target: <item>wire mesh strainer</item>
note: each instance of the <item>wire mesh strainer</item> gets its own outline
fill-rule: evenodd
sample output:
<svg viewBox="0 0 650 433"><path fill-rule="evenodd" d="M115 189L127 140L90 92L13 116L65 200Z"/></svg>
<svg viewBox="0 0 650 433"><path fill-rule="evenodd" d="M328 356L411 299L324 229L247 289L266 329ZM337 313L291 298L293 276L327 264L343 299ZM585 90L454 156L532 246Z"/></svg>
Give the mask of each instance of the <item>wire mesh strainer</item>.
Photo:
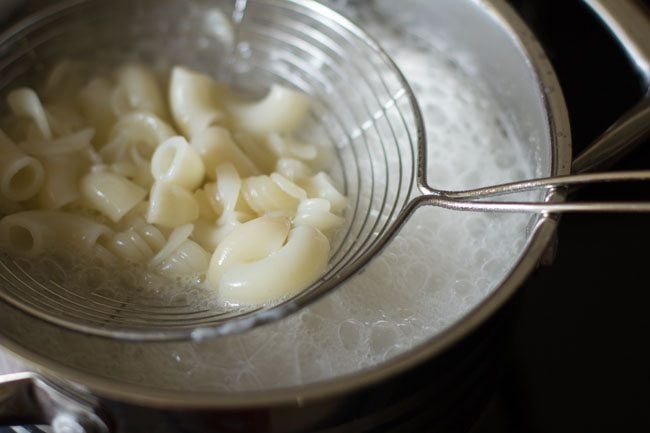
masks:
<svg viewBox="0 0 650 433"><path fill-rule="evenodd" d="M122 1L74 0L52 7L0 35L0 91L4 92L18 85L37 83L52 63L63 57L90 59L100 70L130 60L142 61L163 69L178 63L232 79L236 85L255 94L275 82L296 88L312 96L314 104L306 133L334 144L337 156L330 173L340 182L350 202L346 215L347 226L336 237L327 271L316 284L288 300L264 308L228 311L212 304L192 302L188 297L157 297L137 289L106 292L92 290L89 286L70 287L62 284L56 272L69 273L61 263L50 264L51 274L37 278L30 263L4 255L0 263L0 297L6 302L40 318L71 329L107 337L143 340L199 338L236 332L283 317L317 299L360 270L387 243L413 211L422 204L473 210L541 212L586 211L649 211L650 205L621 203L573 204L483 202L474 200L489 196L598 180L649 179L650 173L596 175L540 180L468 191L446 192L429 188L425 178L424 127L415 97L397 67L371 38L349 21L315 2L292 0L206 1L173 0L163 2L151 0ZM207 18L212 7L220 9L235 20L236 47L218 37ZM423 195L416 195L416 185Z"/></svg>

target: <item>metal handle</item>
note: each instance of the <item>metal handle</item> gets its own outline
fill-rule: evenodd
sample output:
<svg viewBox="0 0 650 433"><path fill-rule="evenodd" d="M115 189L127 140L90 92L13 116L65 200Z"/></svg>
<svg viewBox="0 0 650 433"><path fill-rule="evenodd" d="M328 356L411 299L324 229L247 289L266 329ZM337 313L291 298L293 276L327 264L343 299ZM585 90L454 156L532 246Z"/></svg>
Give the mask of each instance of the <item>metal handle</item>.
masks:
<svg viewBox="0 0 650 433"><path fill-rule="evenodd" d="M94 404L88 401L88 397L76 398L56 388L34 373L19 373L0 376L0 425L47 424L52 426L55 432L96 433L108 433L109 429L103 419L95 413Z"/></svg>
<svg viewBox="0 0 650 433"><path fill-rule="evenodd" d="M644 99L626 113L577 157L572 166L572 171L576 173L606 169L626 155L631 150L646 139L650 134L650 13L641 0L583 0L609 29L626 53L640 75L646 91Z"/></svg>
<svg viewBox="0 0 650 433"><path fill-rule="evenodd" d="M650 12L641 0L582 0L602 21L618 41L641 76L646 87L650 89Z"/></svg>
<svg viewBox="0 0 650 433"><path fill-rule="evenodd" d="M650 170L583 174L541 178L509 183L462 191L443 191L434 189L422 184L420 188L424 195L418 197L419 203L455 210L488 211L493 212L555 213L578 212L650 212L650 202L602 202L558 203L527 201L494 202L482 201L483 198L513 194L540 189L553 189L571 187L594 183L644 181L650 180Z"/></svg>

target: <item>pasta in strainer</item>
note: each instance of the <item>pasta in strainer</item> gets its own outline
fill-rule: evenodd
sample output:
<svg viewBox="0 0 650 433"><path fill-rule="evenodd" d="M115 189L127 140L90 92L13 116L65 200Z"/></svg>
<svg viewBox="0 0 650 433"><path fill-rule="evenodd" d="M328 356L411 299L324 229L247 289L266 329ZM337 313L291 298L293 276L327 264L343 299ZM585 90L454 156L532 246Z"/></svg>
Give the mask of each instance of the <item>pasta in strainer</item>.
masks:
<svg viewBox="0 0 650 433"><path fill-rule="evenodd" d="M347 201L326 173L319 171L327 155L322 146L301 142L295 135L310 109L307 95L273 84L266 97L256 101L242 101L228 86L198 72L176 66L170 73L168 93L164 91L157 73L139 64L122 65L109 75L86 77L81 63L66 61L54 68L46 83L42 99L33 88L17 88L6 97L10 112L0 124L6 134L0 131L0 196L5 214L0 221L0 248L10 253L31 257L70 245L92 256L93 250L104 259L133 263L170 277L193 276L227 305L263 304L292 294L315 282L324 271L331 251L328 236L345 222L342 216Z"/></svg>

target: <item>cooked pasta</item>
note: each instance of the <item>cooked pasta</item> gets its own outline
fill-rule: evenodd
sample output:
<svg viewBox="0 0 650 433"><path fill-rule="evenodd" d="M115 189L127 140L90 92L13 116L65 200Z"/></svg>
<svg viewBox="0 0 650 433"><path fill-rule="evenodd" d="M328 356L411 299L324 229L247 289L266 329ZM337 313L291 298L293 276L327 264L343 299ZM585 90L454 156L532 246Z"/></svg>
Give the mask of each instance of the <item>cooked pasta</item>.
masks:
<svg viewBox="0 0 650 433"><path fill-rule="evenodd" d="M105 160L110 162L127 160L132 158L134 151L140 157L149 160L160 143L175 135L175 132L171 126L154 114L149 112L133 112L119 118L115 124L111 128L107 143L101 148L100 153Z"/></svg>
<svg viewBox="0 0 650 433"><path fill-rule="evenodd" d="M162 119L167 119L167 111L162 91L157 78L151 70L141 65L126 65L117 69L115 74L116 78L116 87L112 94L111 101L113 111L116 115L121 116L134 111L141 111L151 113Z"/></svg>
<svg viewBox="0 0 650 433"><path fill-rule="evenodd" d="M234 102L229 106L229 110L234 116L237 124L242 128L255 134L288 133L296 130L305 121L309 108L310 102L308 97L303 93L274 84L265 98L260 101L249 103Z"/></svg>
<svg viewBox="0 0 650 433"><path fill-rule="evenodd" d="M156 267L161 273L171 275L194 275L204 273L208 267L210 256L202 247L192 240L188 239L182 243L170 254L163 259Z"/></svg>
<svg viewBox="0 0 650 433"><path fill-rule="evenodd" d="M89 126L95 129L97 141L102 142L106 137L110 129L116 120L116 116L113 112L109 103L113 89L111 83L105 77L96 77L86 84L80 91L78 95L78 99L81 113L89 124Z"/></svg>
<svg viewBox="0 0 650 433"><path fill-rule="evenodd" d="M163 248L167 241L164 236L158 228L145 222L145 221L140 215L133 218L126 217L123 223L126 229L116 234L107 242L106 247L117 256L133 263L146 263L159 251Z"/></svg>
<svg viewBox="0 0 650 433"><path fill-rule="evenodd" d="M147 194L146 190L122 176L103 170L98 170L85 175L80 182L80 187L82 195L89 207L94 209L100 212L114 222L117 222L133 208L145 198Z"/></svg>
<svg viewBox="0 0 650 433"><path fill-rule="evenodd" d="M47 119L47 115L38 95L31 88L19 88L9 93L7 97L7 101L13 113L19 116L27 117L31 119L39 132L41 137L45 139L51 139L52 135L49 123Z"/></svg>
<svg viewBox="0 0 650 433"><path fill-rule="evenodd" d="M44 170L42 164L36 159L26 154L18 148L4 132L0 131L0 198L4 198L12 201L23 201L32 198L39 190L43 182L44 174Z"/></svg>
<svg viewBox="0 0 650 433"><path fill-rule="evenodd" d="M329 235L344 224L343 212L348 202L323 169L328 154L324 147L298 139L298 129L308 117L310 101L305 94L273 84L265 97L256 102L237 97L229 87L204 74L180 66L171 69L167 96L158 73L140 64L125 65L103 75L92 76L84 63L67 60L56 65L44 84L44 104L35 90L25 87L11 91L6 98L10 111L2 120L6 134L0 130L0 200L10 204L0 209L0 249L31 258L62 247L100 255L104 263L116 260L136 264L168 277L190 277L228 305L262 304L290 295L315 282L326 268L330 249Z"/></svg>
<svg viewBox="0 0 650 433"><path fill-rule="evenodd" d="M135 263L145 263L151 259L155 254L152 248L134 228L129 228L122 232L115 234L107 246L111 252L125 260Z"/></svg>
<svg viewBox="0 0 650 433"><path fill-rule="evenodd" d="M287 193L275 182L266 174L261 176L253 176L244 180L242 184L242 193L250 207L258 214L264 214L269 212L280 211L285 212L290 215L294 214L299 202L297 198Z"/></svg>
<svg viewBox="0 0 650 433"><path fill-rule="evenodd" d="M314 198L301 201L299 205L293 223L297 226L307 225L316 228L325 233L342 226L345 223L343 218L331 212L331 204L328 200L320 198Z"/></svg>
<svg viewBox="0 0 650 433"><path fill-rule="evenodd" d="M291 295L315 282L326 268L330 247L328 239L318 230L309 226L298 226L290 231L286 243L277 251L259 260L246 263L241 263L227 269L219 279L218 285L219 295L231 303L241 305L259 304Z"/></svg>
<svg viewBox="0 0 650 433"><path fill-rule="evenodd" d="M169 94L171 112L174 119L181 132L191 140L198 133L209 127L217 124L224 119L225 114L219 100L220 94L224 90L215 81L206 75L198 73L182 67L174 67L171 72Z"/></svg>
<svg viewBox="0 0 650 433"><path fill-rule="evenodd" d="M81 196L78 183L80 178L83 173L89 166L88 160L79 152L71 152L63 154L44 156L40 158L45 174L42 186L36 197L36 207L43 209L60 209L67 205L77 201Z"/></svg>
<svg viewBox="0 0 650 433"><path fill-rule="evenodd" d="M341 213L347 204L347 200L345 196L339 192L331 178L325 172L319 172L318 174L303 181L301 185L306 191L309 197L314 198L323 198L330 202L332 210L337 213Z"/></svg>
<svg viewBox="0 0 650 433"><path fill-rule="evenodd" d="M153 155L151 162L151 170L154 177L157 181L163 181L173 183L189 190L193 190L202 184L205 174L205 167L201 158L197 151L191 147L185 138L180 136L175 136L159 144Z"/></svg>
<svg viewBox="0 0 650 433"><path fill-rule="evenodd" d="M53 140L48 140L28 141L21 144L21 149L30 154L39 157L51 155L58 155L73 152L82 151L88 149L94 134L94 129L83 129L83 130L63 136Z"/></svg>
<svg viewBox="0 0 650 433"><path fill-rule="evenodd" d="M234 141L230 133L226 128L220 127L210 127L195 135L191 142L192 147L196 149L205 164L206 174L209 179L213 181L216 177L216 167L221 164L227 162L232 163L240 175L245 177L259 174L259 170L251 160Z"/></svg>
<svg viewBox="0 0 650 433"><path fill-rule="evenodd" d="M263 216L242 224L236 228L219 243L211 259L208 280L214 284L218 284L224 272L235 265L257 261L277 251L284 245L291 227L291 221L285 217Z"/></svg>
<svg viewBox="0 0 650 433"><path fill-rule="evenodd" d="M192 193L186 189L176 184L165 181L158 181L152 186L149 197L149 205L146 218L149 223L171 228L192 222L199 217L199 207Z"/></svg>
<svg viewBox="0 0 650 433"><path fill-rule="evenodd" d="M311 169L303 162L299 160L292 158L279 158L276 164L275 172L282 175L288 179L295 182L301 180L305 179L313 174Z"/></svg>
<svg viewBox="0 0 650 433"><path fill-rule="evenodd" d="M102 243L112 236L112 231L108 227L93 220L76 214L58 211L38 210L30 210L16 213L6 216L0 221L0 244L11 252L29 256L40 255L58 248L65 248L69 247L80 248L84 251L91 251L98 243Z"/></svg>

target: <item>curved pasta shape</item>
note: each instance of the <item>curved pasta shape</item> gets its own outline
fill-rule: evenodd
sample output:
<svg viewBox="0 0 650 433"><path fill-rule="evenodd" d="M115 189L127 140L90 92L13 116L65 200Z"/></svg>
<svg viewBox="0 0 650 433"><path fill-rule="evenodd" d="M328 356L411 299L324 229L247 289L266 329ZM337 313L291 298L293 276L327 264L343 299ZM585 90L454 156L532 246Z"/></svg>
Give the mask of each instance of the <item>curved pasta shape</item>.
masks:
<svg viewBox="0 0 650 433"><path fill-rule="evenodd" d="M90 207L100 212L114 222L117 222L146 197L147 191L124 177L107 171L95 171L86 175L81 179L80 186L83 197Z"/></svg>
<svg viewBox="0 0 650 433"><path fill-rule="evenodd" d="M205 175L205 168L202 160L196 150L191 147L184 137L179 136L175 136L160 144L155 151L151 160L151 171L154 178L158 181L163 181L173 183L189 190L194 190L202 183Z"/></svg>
<svg viewBox="0 0 650 433"><path fill-rule="evenodd" d="M251 103L233 103L228 106L229 111L233 115L238 126L255 134L266 134L274 132L283 133L293 132L305 121L310 107L310 101L306 94L278 85L272 85L269 92L262 100Z"/></svg>
<svg viewBox="0 0 650 433"><path fill-rule="evenodd" d="M242 194L248 204L253 210L259 214L263 214L268 212L283 211L293 214L299 203L299 199L287 193L274 182L268 175L250 177L245 179L242 184Z"/></svg>
<svg viewBox="0 0 650 433"><path fill-rule="evenodd" d="M54 137L69 135L77 131L84 129L86 125L82 115L72 103L57 103L55 104L46 104L45 108L47 119Z"/></svg>
<svg viewBox="0 0 650 433"><path fill-rule="evenodd" d="M7 97L7 101L13 113L19 116L23 116L31 118L38 129L42 137L48 140L52 138L52 134L45 110L38 96L35 91L29 88L19 88L9 93Z"/></svg>
<svg viewBox="0 0 650 433"><path fill-rule="evenodd" d="M231 162L241 176L246 177L260 174L259 170L251 160L234 141L230 133L226 128L220 127L210 127L197 133L193 138L190 145L198 152L204 162L208 179L215 180L216 176L216 167L225 162Z"/></svg>
<svg viewBox="0 0 650 433"><path fill-rule="evenodd" d="M44 95L46 100L66 100L72 95L76 95L83 86L83 81L87 74L87 65L81 62L67 59L59 62L51 69L46 79L44 89Z"/></svg>
<svg viewBox="0 0 650 433"><path fill-rule="evenodd" d="M139 215L128 219L128 221L124 221L125 225L130 228L133 228L154 252L160 251L164 246L167 241L161 231L153 225L147 224L145 220L142 216Z"/></svg>
<svg viewBox="0 0 650 433"><path fill-rule="evenodd" d="M207 184L203 188L195 190L194 196L199 208L199 217L209 221L215 221L221 214L223 210L221 207L219 202L217 202L215 193L216 189L216 184Z"/></svg>
<svg viewBox="0 0 650 433"><path fill-rule="evenodd" d="M171 254L184 242L188 239L192 233L194 228L193 224L183 224L173 229L168 238L165 244L151 260L150 259L149 265L156 266L160 264L165 258Z"/></svg>
<svg viewBox="0 0 650 433"><path fill-rule="evenodd" d="M199 207L191 192L180 186L169 182L159 181L154 183L150 191L149 204L146 220L149 223L171 228L180 226L195 221L199 216Z"/></svg>
<svg viewBox="0 0 650 433"><path fill-rule="evenodd" d="M192 239L205 249L205 250L213 253L221 241L226 236L223 233L223 226L221 227L207 220L199 219L194 222L194 228L192 234Z"/></svg>
<svg viewBox="0 0 650 433"><path fill-rule="evenodd" d="M90 81L79 93L78 99L81 113L84 117L96 131L96 139L95 144L98 145L104 143L111 126L116 122L116 117L109 103L113 90L113 86L106 78L98 77Z"/></svg>
<svg viewBox="0 0 650 433"><path fill-rule="evenodd" d="M130 228L122 232L115 234L107 247L115 255L133 263L144 263L151 259L154 255L154 251L151 247L134 228Z"/></svg>
<svg viewBox="0 0 650 433"><path fill-rule="evenodd" d="M313 176L313 171L308 165L301 161L293 158L279 158L274 171L295 182Z"/></svg>
<svg viewBox="0 0 650 433"><path fill-rule="evenodd" d="M153 113L145 112L133 112L121 117L113 126L110 131L107 143L101 148L100 153L106 161L111 162L127 159L129 155L129 150L133 149L141 159L150 159L158 145L176 134L173 128Z"/></svg>
<svg viewBox="0 0 650 433"><path fill-rule="evenodd" d="M183 134L191 139L199 132L224 120L225 116L219 100L224 92L223 87L206 75L181 67L174 67L171 72L169 94L171 112L176 124Z"/></svg>
<svg viewBox="0 0 650 433"><path fill-rule="evenodd" d="M113 111L118 117L134 111L144 111L152 113L160 118L167 119L167 112L162 91L160 87L156 76L150 69L141 65L126 65L118 69L115 74L117 84L111 99L112 107Z"/></svg>
<svg viewBox="0 0 650 433"><path fill-rule="evenodd" d="M108 165L111 171L132 181L141 187L146 189L150 189L154 182L153 176L151 174L150 164L148 162L144 161L138 164L124 161L126 162L118 162Z"/></svg>
<svg viewBox="0 0 650 433"><path fill-rule="evenodd" d="M161 273L169 275L193 275L202 274L207 271L210 259L210 255L198 244L192 240L187 239L170 254L163 259L156 267Z"/></svg>
<svg viewBox="0 0 650 433"><path fill-rule="evenodd" d="M303 142L290 135L273 133L267 135L267 144L278 158L290 158L308 163L310 169L322 169L330 166L333 157L332 148L314 144Z"/></svg>
<svg viewBox="0 0 650 433"><path fill-rule="evenodd" d="M39 208L48 209L58 209L79 199L81 195L78 183L83 171L88 167L88 162L81 152L70 152L68 153L45 156L40 159L43 166L45 174L42 187L39 191L36 197L36 203Z"/></svg>
<svg viewBox="0 0 650 433"><path fill-rule="evenodd" d="M43 183L44 177L44 169L42 164L36 159L27 155L23 152L0 130L0 196L12 201L24 201L33 197L37 194Z"/></svg>
<svg viewBox="0 0 650 433"><path fill-rule="evenodd" d="M269 176L274 183L287 194L299 200L303 200L307 198L307 194L306 191L294 182L281 174L274 172Z"/></svg>
<svg viewBox="0 0 650 433"><path fill-rule="evenodd" d="M185 224L174 229L164 247L150 260L149 265L156 268L162 273L170 275L193 275L205 273L208 267L210 256L201 246L188 237L194 232L194 225L190 224Z"/></svg>
<svg viewBox="0 0 650 433"><path fill-rule="evenodd" d="M261 172L265 173L272 172L277 162L277 156L269 147L264 137L259 137L239 130L234 132L233 136L236 142Z"/></svg>
<svg viewBox="0 0 650 433"><path fill-rule="evenodd" d="M126 229L119 233L115 234L106 247L115 255L133 263L146 263L159 251L164 247L167 241L159 229L153 225L146 223L143 217L138 215L134 217L128 216L124 218L123 224Z"/></svg>
<svg viewBox="0 0 650 433"><path fill-rule="evenodd" d="M342 213L347 204L347 198L335 187L333 182L329 175L324 172L319 172L318 174L306 179L299 183L307 193L310 198L324 198L330 202L332 211L338 214Z"/></svg>
<svg viewBox="0 0 650 433"><path fill-rule="evenodd" d="M328 200L320 198L302 200L299 205L293 222L295 226L301 226L306 225L314 227L323 232L327 232L333 229L340 227L344 224L345 220L341 217L330 212L331 205Z"/></svg>
<svg viewBox="0 0 650 433"><path fill-rule="evenodd" d="M115 258L147 266L165 275L198 276L197 282L205 279L224 301L233 304L260 304L296 292L317 279L327 265L330 246L325 233L341 225L344 220L338 214L347 204L328 176L317 172L325 153L320 146L304 143L291 135L309 114L309 99L301 92L274 85L263 99L253 102L234 99L228 87L203 74L179 67L172 69L167 102L155 72L141 65L124 65L109 76L96 76L85 84L90 66L65 61L53 69L44 85L50 97L45 105L31 88L19 88L6 98L12 111L1 123L13 140L0 131L0 204L12 214L0 220L0 248L31 257L60 247L93 252L93 258L112 263ZM20 212L33 206L44 210Z"/></svg>
<svg viewBox="0 0 650 433"><path fill-rule="evenodd" d="M215 286L219 284L222 275L230 268L241 263L247 263L259 260L279 250L285 242L292 225L288 218L275 216L261 216L238 226L219 243L211 258L209 270L207 276L209 282Z"/></svg>
<svg viewBox="0 0 650 433"><path fill-rule="evenodd" d="M217 195L225 212L233 212L237 206L241 189L241 178L235 167L230 163L219 164L216 169L217 179Z"/></svg>
<svg viewBox="0 0 650 433"><path fill-rule="evenodd" d="M293 294L307 287L318 279L326 269L330 247L328 239L317 229L307 226L301 226L293 229L289 232L288 239L284 246L266 257L256 261L234 265L225 271L219 280L217 287L220 298L230 304L243 305L255 305L267 303Z"/></svg>
<svg viewBox="0 0 650 433"><path fill-rule="evenodd" d="M304 161L313 161L317 159L319 154L318 149L315 145L300 142L291 137L274 133L270 133L267 137L267 142L271 148L278 157L284 157L295 158Z"/></svg>
<svg viewBox="0 0 650 433"><path fill-rule="evenodd" d="M58 155L73 152L78 152L90 148L92 139L95 133L93 129L89 128L60 137L54 140L42 141L29 141L21 144L21 149L35 156L45 156Z"/></svg>
<svg viewBox="0 0 650 433"><path fill-rule="evenodd" d="M88 218L75 214L57 211L39 210L30 210L9 215L0 220L0 243L12 253L28 256L35 256L52 251L53 249L71 247L78 248L84 251L90 251L106 242L112 237L113 233L109 228Z"/></svg>

